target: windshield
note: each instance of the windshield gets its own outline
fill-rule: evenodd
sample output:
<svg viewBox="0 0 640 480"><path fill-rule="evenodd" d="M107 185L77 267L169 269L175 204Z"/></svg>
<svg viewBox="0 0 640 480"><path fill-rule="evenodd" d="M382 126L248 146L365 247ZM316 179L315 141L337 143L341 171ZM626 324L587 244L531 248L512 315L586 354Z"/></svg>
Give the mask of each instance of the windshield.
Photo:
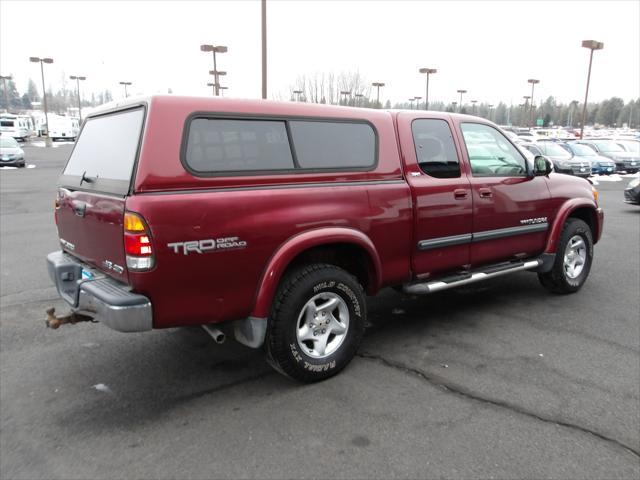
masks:
<svg viewBox="0 0 640 480"><path fill-rule="evenodd" d="M3 148L14 148L18 147L18 143L17 142L14 138L10 137L0 137L0 147Z"/></svg>
<svg viewBox="0 0 640 480"><path fill-rule="evenodd" d="M585 145L575 144L570 144L569 147L575 155L580 156L595 156L598 154L590 147Z"/></svg>
<svg viewBox="0 0 640 480"><path fill-rule="evenodd" d="M544 154L547 155L559 157L570 158L571 154L561 147L554 143L546 142L538 145Z"/></svg>
<svg viewBox="0 0 640 480"><path fill-rule="evenodd" d="M630 152L640 153L640 142L634 141L617 141L618 144L622 145L625 149L626 150Z"/></svg>
<svg viewBox="0 0 640 480"><path fill-rule="evenodd" d="M598 148L600 151L607 152L624 152L623 148L616 144L617 143L609 142L593 142Z"/></svg>

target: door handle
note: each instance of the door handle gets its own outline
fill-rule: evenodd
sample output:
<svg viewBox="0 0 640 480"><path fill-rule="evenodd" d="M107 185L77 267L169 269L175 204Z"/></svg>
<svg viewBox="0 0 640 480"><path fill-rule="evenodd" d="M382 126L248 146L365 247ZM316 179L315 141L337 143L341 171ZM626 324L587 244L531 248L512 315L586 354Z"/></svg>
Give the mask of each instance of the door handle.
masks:
<svg viewBox="0 0 640 480"><path fill-rule="evenodd" d="M457 189L455 190L454 191L454 198L457 199L462 199L467 198L468 194L468 191L464 189Z"/></svg>
<svg viewBox="0 0 640 480"><path fill-rule="evenodd" d="M490 198L492 197L492 193L491 189L487 188L479 188L479 194L481 198Z"/></svg>

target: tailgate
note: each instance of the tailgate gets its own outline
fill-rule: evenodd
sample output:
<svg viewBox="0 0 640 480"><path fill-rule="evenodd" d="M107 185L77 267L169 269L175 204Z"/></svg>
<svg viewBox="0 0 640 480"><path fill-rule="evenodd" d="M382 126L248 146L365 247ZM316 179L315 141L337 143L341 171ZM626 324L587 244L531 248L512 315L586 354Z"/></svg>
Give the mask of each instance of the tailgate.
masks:
<svg viewBox="0 0 640 480"><path fill-rule="evenodd" d="M123 226L126 200L129 191L139 149L145 110L143 105L128 109L90 117L86 121L58 183L58 196L56 202L56 219L60 241L65 251L121 281L127 281L127 273Z"/></svg>

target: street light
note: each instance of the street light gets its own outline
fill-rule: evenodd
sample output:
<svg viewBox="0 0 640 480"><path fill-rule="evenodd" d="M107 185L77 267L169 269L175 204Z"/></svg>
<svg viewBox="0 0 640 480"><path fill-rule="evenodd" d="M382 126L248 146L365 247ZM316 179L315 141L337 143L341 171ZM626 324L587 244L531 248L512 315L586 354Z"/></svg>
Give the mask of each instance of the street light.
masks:
<svg viewBox="0 0 640 480"><path fill-rule="evenodd" d="M213 58L213 71L209 72L217 72L216 53L226 53L229 49L225 46L216 46L209 44L204 44L200 46L200 50L204 52L212 52ZM216 96L220 95L219 94L219 82L218 73L211 73L215 75L214 82L216 84L215 91Z"/></svg>
<svg viewBox="0 0 640 480"><path fill-rule="evenodd" d="M296 100L297 101L299 102L300 100L300 96L303 92L303 90L294 90L293 92L296 96L297 97Z"/></svg>
<svg viewBox="0 0 640 480"><path fill-rule="evenodd" d="M122 81L118 83L124 86L125 96L126 99L128 97L128 93L127 86L131 86L132 84L132 82L128 82Z"/></svg>
<svg viewBox="0 0 640 480"><path fill-rule="evenodd" d="M364 98L364 94L358 93L357 93L353 96L355 96L357 100L356 99L356 104L359 106L361 106L363 101L362 99Z"/></svg>
<svg viewBox="0 0 640 480"><path fill-rule="evenodd" d="M207 85L208 86L212 87L212 93L214 97L216 94L216 89L215 91L216 84L211 82L208 82Z"/></svg>
<svg viewBox="0 0 640 480"><path fill-rule="evenodd" d="M475 105L477 102L477 100L470 100L470 102L472 105L472 112L474 116L475 114Z"/></svg>
<svg viewBox="0 0 640 480"><path fill-rule="evenodd" d="M30 62L39 63L41 67L41 71L43 94L43 99L45 118L45 127L47 134L45 141L45 146L52 146L52 141L49 135L48 113L45 86L43 65L44 63L51 64L53 63L53 59L49 58L29 57Z"/></svg>
<svg viewBox="0 0 640 480"><path fill-rule="evenodd" d="M590 57L587 80L585 96L584 105L583 104L582 122L580 134L580 139L584 138L583 137L584 127L586 119L587 102L589 87L593 55L594 50L598 50L603 49L604 43L592 40L586 40L582 42L582 47L590 49Z"/></svg>
<svg viewBox="0 0 640 480"><path fill-rule="evenodd" d="M416 102L416 109L419 109L419 100L423 99L422 98L421 96L415 96L414 98Z"/></svg>
<svg viewBox="0 0 640 480"><path fill-rule="evenodd" d="M411 98L409 99L410 105L410 109L413 109L413 102L415 99L416 98Z"/></svg>
<svg viewBox="0 0 640 480"><path fill-rule="evenodd" d="M221 96L224 96L224 90L226 90L229 88L226 86L219 85L221 86L218 87L221 92Z"/></svg>
<svg viewBox="0 0 640 480"><path fill-rule="evenodd" d="M533 127L533 115L534 95L534 90L535 84L541 83L540 82L540 80L536 79L528 79L528 84L529 82L532 86L531 92L530 113L530 126Z"/></svg>
<svg viewBox="0 0 640 480"><path fill-rule="evenodd" d="M7 112L9 112L9 104L7 87L6 82L8 80L12 80L12 76L11 75L5 76L0 76L1 81L2 79L5 102L7 106Z"/></svg>
<svg viewBox="0 0 640 480"><path fill-rule="evenodd" d="M80 87L80 83L78 82L86 80L86 76L75 76L73 75L69 77L72 80L76 80L77 84L78 105L79 111L79 120L80 124L82 122L81 111L81 106Z"/></svg>
<svg viewBox="0 0 640 480"><path fill-rule="evenodd" d="M494 106L493 104L489 104L488 107L488 116L490 121L492 121L492 118L491 111Z"/></svg>
<svg viewBox="0 0 640 480"><path fill-rule="evenodd" d="M373 86L377 88L377 93L376 108L380 108L379 95L379 93L380 87L384 87L385 85L385 83L381 82L373 82L372 85Z"/></svg>
<svg viewBox="0 0 640 480"><path fill-rule="evenodd" d="M429 98L429 75L437 73L437 69L433 68L420 68L419 71L421 73L426 74L426 85L425 106L425 110L428 110Z"/></svg>
<svg viewBox="0 0 640 480"><path fill-rule="evenodd" d="M340 91L341 96L342 95L344 95L345 98L344 99L346 104L346 97L352 93L351 91Z"/></svg>
<svg viewBox="0 0 640 480"><path fill-rule="evenodd" d="M459 110L460 114L463 106L462 100L462 97L464 93L467 93L467 90L460 89L456 92L460 94L460 99Z"/></svg>

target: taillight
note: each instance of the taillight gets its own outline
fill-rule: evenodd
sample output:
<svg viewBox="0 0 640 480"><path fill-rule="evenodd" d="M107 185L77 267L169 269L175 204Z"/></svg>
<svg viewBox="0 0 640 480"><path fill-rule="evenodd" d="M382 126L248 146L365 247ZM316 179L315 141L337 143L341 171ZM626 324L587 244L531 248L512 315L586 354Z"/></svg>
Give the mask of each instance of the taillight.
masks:
<svg viewBox="0 0 640 480"><path fill-rule="evenodd" d="M60 201L62 197L62 193L58 190L54 203L54 220L57 227L58 223L58 211L60 207Z"/></svg>
<svg viewBox="0 0 640 480"><path fill-rule="evenodd" d="M136 271L144 271L152 269L155 262L153 248L149 230L143 218L138 214L130 212L126 212L124 218L124 242L126 258L126 263L129 270Z"/></svg>

